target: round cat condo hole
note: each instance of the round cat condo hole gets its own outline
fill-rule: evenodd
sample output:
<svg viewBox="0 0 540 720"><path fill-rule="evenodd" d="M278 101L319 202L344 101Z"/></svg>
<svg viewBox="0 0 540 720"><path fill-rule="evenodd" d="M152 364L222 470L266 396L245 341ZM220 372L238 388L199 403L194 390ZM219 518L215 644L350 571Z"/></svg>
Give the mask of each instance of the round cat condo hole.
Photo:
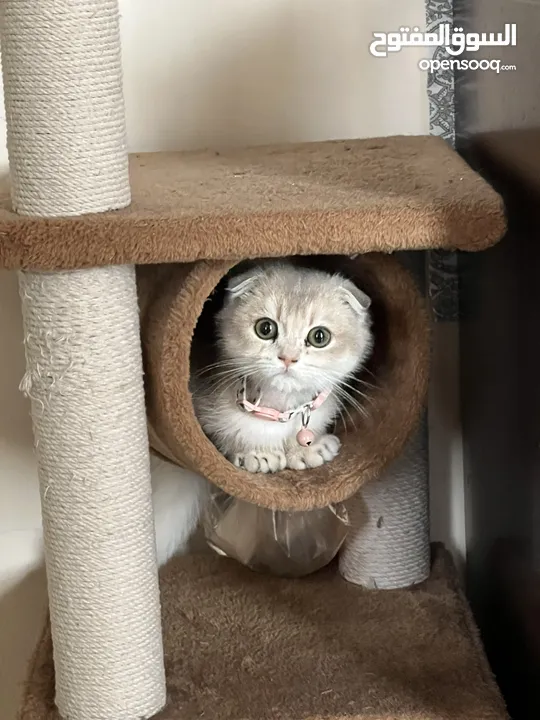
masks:
<svg viewBox="0 0 540 720"><path fill-rule="evenodd" d="M227 274L236 264L223 261L205 261L184 265L169 265L139 268L139 290L150 444L156 452L182 466L195 470L229 495L274 510L310 510L348 499L365 483L378 477L388 464L398 457L418 422L426 397L429 369L429 325L424 300L410 274L394 256L370 253L352 258L331 256L295 259L300 264L343 273L371 297L375 348L370 360L358 379L363 395L363 413L349 407L335 429L342 443L339 455L329 463L315 469L282 471L269 474L253 474L236 467L220 453L203 431L194 413L189 381L192 358L196 355L211 362L214 356L211 339L212 317L220 303Z"/></svg>

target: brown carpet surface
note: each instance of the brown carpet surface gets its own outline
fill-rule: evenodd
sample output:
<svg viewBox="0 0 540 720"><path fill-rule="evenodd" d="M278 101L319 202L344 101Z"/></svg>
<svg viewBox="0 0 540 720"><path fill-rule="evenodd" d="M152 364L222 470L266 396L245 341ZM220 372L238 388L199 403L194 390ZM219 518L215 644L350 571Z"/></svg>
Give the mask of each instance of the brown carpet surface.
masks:
<svg viewBox="0 0 540 720"><path fill-rule="evenodd" d="M400 136L375 139L294 144L217 152L150 153L131 156L130 167L133 201L125 210L69 218L49 219L16 216L11 209L8 179L0 185L0 267L47 270L131 263L183 262L201 259L231 259L300 254L350 254L356 252L436 248L481 250L497 242L506 229L501 197L440 138L425 136Z"/></svg>
<svg viewBox="0 0 540 720"><path fill-rule="evenodd" d="M204 555L176 559L163 569L161 580L169 706L158 716L160 720L382 720L507 720L508 716L485 659L471 615L461 593L448 553L436 546L431 579L411 590L368 591L347 583L337 574L335 565L303 580L285 580L256 574L228 559ZM33 659L21 720L58 720L54 706L54 676L50 635L47 629Z"/></svg>

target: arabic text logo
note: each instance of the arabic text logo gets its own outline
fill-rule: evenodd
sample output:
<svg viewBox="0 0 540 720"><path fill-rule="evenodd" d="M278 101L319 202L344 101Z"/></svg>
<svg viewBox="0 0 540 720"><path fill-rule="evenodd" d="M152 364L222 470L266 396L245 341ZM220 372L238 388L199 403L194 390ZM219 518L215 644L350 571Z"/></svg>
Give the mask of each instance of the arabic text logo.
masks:
<svg viewBox="0 0 540 720"><path fill-rule="evenodd" d="M401 27L399 31L390 33L378 32L373 33L374 40L370 43L370 53L376 57L387 57L389 53L399 52L406 47L419 47L430 48L443 47L450 56L458 56L466 52L477 52L481 47L490 46L496 47L511 46L517 46L517 24L505 24L503 32L477 33L469 32L465 33L461 27L453 27L447 23L439 25L437 32L424 33L417 27L411 28Z"/></svg>

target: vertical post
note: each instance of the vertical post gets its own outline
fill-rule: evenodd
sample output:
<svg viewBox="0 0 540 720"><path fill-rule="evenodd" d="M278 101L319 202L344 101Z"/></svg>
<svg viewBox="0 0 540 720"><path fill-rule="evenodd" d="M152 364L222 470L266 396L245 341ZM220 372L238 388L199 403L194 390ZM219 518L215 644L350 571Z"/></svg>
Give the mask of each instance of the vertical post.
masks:
<svg viewBox="0 0 540 720"><path fill-rule="evenodd" d="M158 581L152 510L135 277L133 267L112 267L82 271L49 273L20 273L27 366L22 389L30 396L40 483L56 680L56 701L61 716L74 720L132 720L151 717L166 704ZM18 213L44 217L67 216L122 208L130 203L117 0L0 0L1 44L13 206Z"/></svg>
<svg viewBox="0 0 540 720"><path fill-rule="evenodd" d="M411 586L427 579L430 571L430 549L427 451L427 427L424 422L419 432L411 438L404 452L383 474L380 478L366 485L348 504L350 519L352 527L341 551L339 561L340 574L348 581L374 589L393 589Z"/></svg>

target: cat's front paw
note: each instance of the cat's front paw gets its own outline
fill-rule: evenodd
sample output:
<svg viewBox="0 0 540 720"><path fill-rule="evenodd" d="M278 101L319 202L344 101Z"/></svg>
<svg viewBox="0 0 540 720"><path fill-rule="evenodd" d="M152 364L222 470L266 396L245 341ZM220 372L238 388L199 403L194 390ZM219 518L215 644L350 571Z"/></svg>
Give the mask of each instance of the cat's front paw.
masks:
<svg viewBox="0 0 540 720"><path fill-rule="evenodd" d="M274 451L253 451L245 453L237 453L232 456L231 460L235 466L246 470L252 473L271 473L283 470L286 466L286 457L284 453L272 450Z"/></svg>
<svg viewBox="0 0 540 720"><path fill-rule="evenodd" d="M289 451L287 455L287 467L298 470L318 467L332 460L338 455L341 445L340 440L334 435L328 435L323 436L311 445L306 447L300 446Z"/></svg>

